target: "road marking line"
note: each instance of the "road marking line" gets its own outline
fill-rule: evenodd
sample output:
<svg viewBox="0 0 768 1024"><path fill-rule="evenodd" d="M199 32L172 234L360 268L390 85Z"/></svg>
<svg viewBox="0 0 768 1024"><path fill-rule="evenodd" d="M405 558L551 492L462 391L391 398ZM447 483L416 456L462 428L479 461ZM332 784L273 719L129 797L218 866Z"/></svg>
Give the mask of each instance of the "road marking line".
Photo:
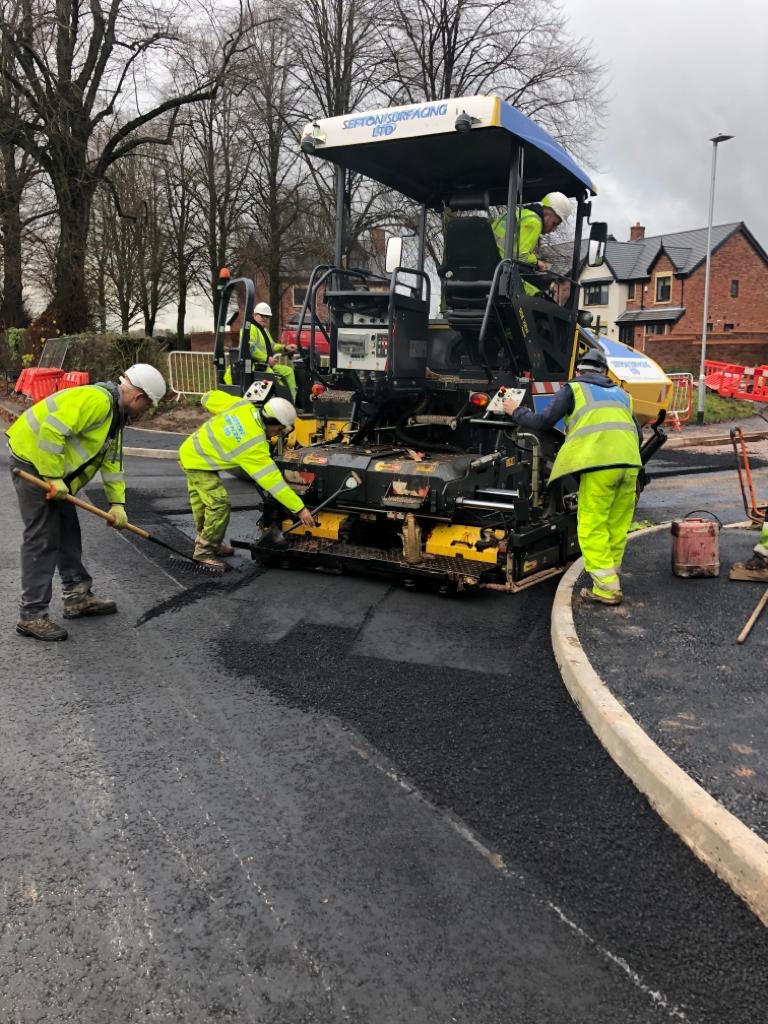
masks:
<svg viewBox="0 0 768 1024"><path fill-rule="evenodd" d="M362 747L351 745L352 751L410 795L415 797L425 806L444 821L455 832L479 853L497 870L506 877L520 883L524 889L538 904L555 913L569 929L594 948L599 955L619 968L636 988L667 1012L668 1018L686 1021L689 1019L682 1010L670 1001L659 991L646 984L638 973L622 958L604 947L568 917L556 904L536 894L525 874L513 870L505 863L500 855L487 847L464 822L434 805L415 787L382 762L376 755Z"/></svg>

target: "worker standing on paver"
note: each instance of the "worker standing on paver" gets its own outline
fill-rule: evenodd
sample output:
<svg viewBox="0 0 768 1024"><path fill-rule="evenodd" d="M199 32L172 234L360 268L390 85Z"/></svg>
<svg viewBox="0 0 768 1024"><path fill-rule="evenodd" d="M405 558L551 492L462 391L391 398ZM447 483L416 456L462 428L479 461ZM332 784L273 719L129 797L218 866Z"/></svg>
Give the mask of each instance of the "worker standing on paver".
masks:
<svg viewBox="0 0 768 1024"><path fill-rule="evenodd" d="M83 565L80 526L75 506L62 498L83 488L99 470L115 528L122 529L128 521L125 509L125 482L122 463L122 431L126 423L164 397L166 386L161 373L149 364L135 364L125 371L118 385L110 382L71 388L54 394L30 407L8 429L11 469L21 469L45 479L50 485L49 494L19 477L13 476L24 526L21 554L22 592L17 634L47 641L66 640L68 632L48 616L53 576L58 567L63 589L64 618L71 619L83 616L111 614L117 610L114 601L97 597L91 592L92 578Z"/></svg>
<svg viewBox="0 0 768 1024"><path fill-rule="evenodd" d="M519 207L516 212L517 236L512 255L513 259L530 264L532 269L544 272L550 269L550 265L538 257L537 250L541 235L551 233L570 217L571 211L570 200L561 192L553 192L546 195L540 203ZM506 234L506 212L492 220L492 227L500 257L504 258ZM541 289L524 280L523 285L527 294L532 295L540 294Z"/></svg>
<svg viewBox="0 0 768 1024"><path fill-rule="evenodd" d="M258 408L256 402L261 389L254 384L241 399L216 389L202 396L201 405L215 416L183 442L179 450L179 462L186 476L191 508L197 530L194 558L210 569L222 572L225 567L220 558L234 552L223 542L231 513L230 498L218 475L221 470L240 468L250 475L255 483L268 492L290 512L296 514L303 525L314 527L312 515L296 492L287 484L271 456L269 445L271 439L290 432L296 420L296 410L287 400L277 397L271 398Z"/></svg>
<svg viewBox="0 0 768 1024"><path fill-rule="evenodd" d="M576 377L561 388L544 412L538 414L519 407L515 399L506 399L503 404L504 412L523 428L538 430L552 429L563 418L567 437L556 455L549 483L571 473L579 476L577 532L586 570L592 578L592 588L580 591L583 598L599 604L618 605L623 601L619 573L636 503L638 474L641 466L639 428L632 414L632 398L607 376L607 362L601 350L591 350L578 358Z"/></svg>

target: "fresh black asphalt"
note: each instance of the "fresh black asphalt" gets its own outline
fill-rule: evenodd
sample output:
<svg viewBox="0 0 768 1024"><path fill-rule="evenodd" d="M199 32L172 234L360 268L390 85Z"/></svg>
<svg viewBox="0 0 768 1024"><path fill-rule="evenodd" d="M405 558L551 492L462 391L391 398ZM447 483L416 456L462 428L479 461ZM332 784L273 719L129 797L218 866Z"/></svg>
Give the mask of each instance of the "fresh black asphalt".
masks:
<svg viewBox="0 0 768 1024"><path fill-rule="evenodd" d="M525 1024L643 1024L672 1019L713 1024L761 1024L765 1019L768 943L758 920L670 833L605 754L565 693L550 650L549 617L554 586L543 585L513 599L489 594L462 601L402 590L384 581L261 569L245 560L219 581L174 567L160 550L84 521L87 551L102 592L117 596L122 611L116 617L72 623L72 640L50 647L12 636L19 527L3 465L2 590L7 623L2 718L0 1018L19 1024L35 1021L207 1021ZM177 544L187 543L182 479L173 463L128 459L131 519ZM253 493L237 481L228 481L240 508L253 507ZM659 654L655 643L638 644L636 662ZM246 532L252 511L234 518Z"/></svg>
<svg viewBox="0 0 768 1024"><path fill-rule="evenodd" d="M604 612L576 602L575 622L583 648L600 676L656 743L711 794L768 842L768 707L765 700L768 658L768 611L759 619L743 645L735 641L768 584L728 579L730 565L749 558L757 535L748 529L731 529L720 532L721 572L718 578L680 579L670 571L671 536L667 530L639 535L629 546L622 580L627 600L622 607ZM653 644L653 658L638 658L638 649Z"/></svg>

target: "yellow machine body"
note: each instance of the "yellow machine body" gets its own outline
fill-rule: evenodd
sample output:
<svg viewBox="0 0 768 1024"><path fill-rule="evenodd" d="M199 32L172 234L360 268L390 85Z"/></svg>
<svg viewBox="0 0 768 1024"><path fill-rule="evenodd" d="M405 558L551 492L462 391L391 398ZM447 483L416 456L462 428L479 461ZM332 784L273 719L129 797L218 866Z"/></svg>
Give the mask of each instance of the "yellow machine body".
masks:
<svg viewBox="0 0 768 1024"><path fill-rule="evenodd" d="M486 540L487 533L477 527L439 523L431 530L425 546L426 554L454 557L460 556L470 560L496 565L498 558L498 548L494 546L486 547L479 550L475 547L478 542ZM495 531L496 539L504 538L503 531Z"/></svg>

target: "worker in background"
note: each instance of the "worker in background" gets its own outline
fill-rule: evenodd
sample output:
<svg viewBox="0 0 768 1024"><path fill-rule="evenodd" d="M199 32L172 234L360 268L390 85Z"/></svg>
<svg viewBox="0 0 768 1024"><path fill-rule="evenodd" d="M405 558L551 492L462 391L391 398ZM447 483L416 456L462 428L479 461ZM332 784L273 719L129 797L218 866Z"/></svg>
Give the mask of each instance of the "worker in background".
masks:
<svg viewBox="0 0 768 1024"><path fill-rule="evenodd" d="M518 261L530 264L532 269L543 272L550 270L550 265L538 257L537 250L541 235L551 233L571 216L571 203L562 192L551 192L544 197L540 204L530 204L518 208L516 213L517 231L516 245L513 249L512 258ZM506 234L506 212L493 220L492 227L500 257L504 258ZM541 295L541 289L524 280L523 284L527 295Z"/></svg>
<svg viewBox="0 0 768 1024"><path fill-rule="evenodd" d="M84 487L99 471L116 529L126 526L125 496L126 490L122 462L122 433L124 425L164 397L167 388L160 372L149 364L135 364L125 371L118 384L110 382L65 389L42 400L23 413L7 431L11 469L21 469L47 480L51 489L49 494L14 475L13 479L24 525L21 553L22 592L17 634L45 641L66 640L68 632L48 616L54 571L58 568L63 590L64 618L112 614L117 610L115 602L92 594L92 579L82 562L81 535L76 506L63 499Z"/></svg>
<svg viewBox="0 0 768 1024"><path fill-rule="evenodd" d="M641 465L640 448L641 432L632 414L632 398L609 378L606 358L600 350L590 350L578 359L575 378L560 389L542 414L519 408L516 400L508 398L503 403L504 412L525 429L550 430L563 418L567 436L556 456L549 483L565 475L579 475L577 534L586 569L592 580L592 587L583 589L580 596L589 601L607 605L619 605L622 600L620 569L637 499L637 478Z"/></svg>
<svg viewBox="0 0 768 1024"><path fill-rule="evenodd" d="M294 369L291 365L282 365L276 357L285 351L292 355L297 349L294 344L286 345L274 342L269 331L269 325L272 314L270 306L263 301L255 306L253 316L254 321L250 326L249 345L252 360L278 379L289 391L295 401L297 387ZM232 384L231 369L227 366L224 377L224 383ZM268 338L273 355L269 355L265 338Z"/></svg>
<svg viewBox="0 0 768 1024"><path fill-rule="evenodd" d="M286 399L272 397L259 409L255 403L257 390L254 384L241 399L216 389L204 395L200 404L215 416L183 442L179 450L179 462L186 476L190 502L197 531L193 558L212 570L223 571L225 567L220 558L233 553L224 540L231 513L230 497L219 477L220 470L240 468L307 527L314 526L313 518L301 499L286 482L271 456L269 441L292 430L296 417L296 410Z"/></svg>

